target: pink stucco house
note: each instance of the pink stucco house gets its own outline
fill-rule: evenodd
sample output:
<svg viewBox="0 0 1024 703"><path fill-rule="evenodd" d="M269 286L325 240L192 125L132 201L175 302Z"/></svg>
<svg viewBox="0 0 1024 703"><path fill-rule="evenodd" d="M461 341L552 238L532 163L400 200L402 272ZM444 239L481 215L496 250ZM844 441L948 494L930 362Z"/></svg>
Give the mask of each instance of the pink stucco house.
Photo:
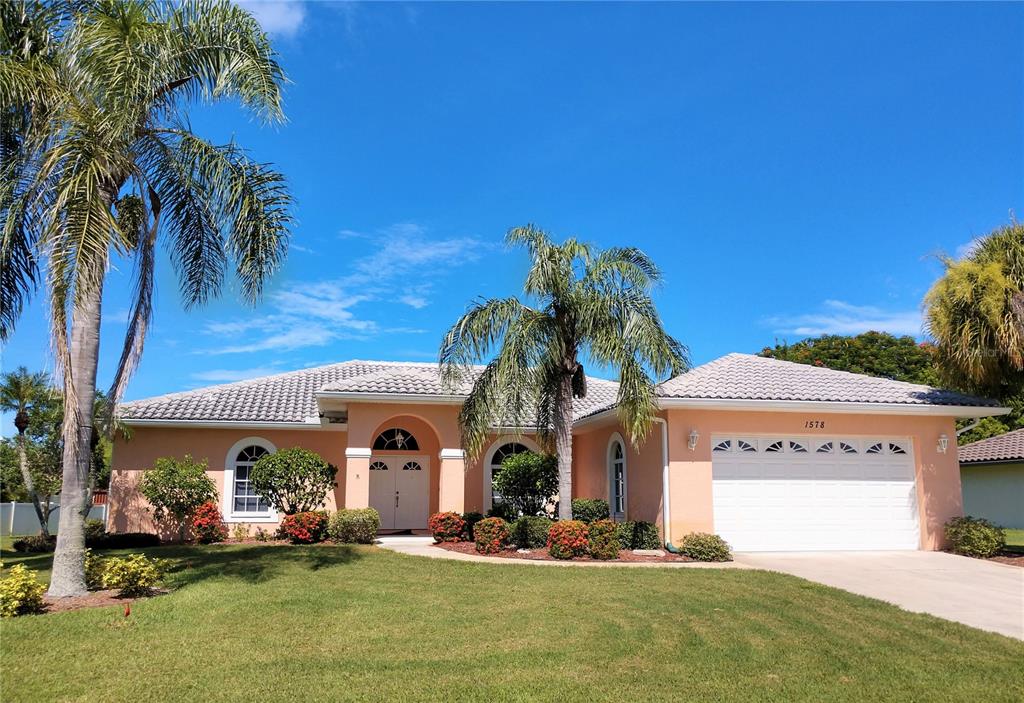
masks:
<svg viewBox="0 0 1024 703"><path fill-rule="evenodd" d="M718 532L738 551L781 550L932 549L942 546L942 524L963 510L954 420L1005 413L993 402L933 388L741 354L730 354L659 385L660 414L647 440L638 448L631 446L616 417L616 382L590 378L587 397L575 402L573 495L608 499L617 519L653 521L670 542L692 531ZM147 507L135 487L140 476L161 455L207 458L227 522L273 527L279 519L248 486L248 469L259 456L283 447L304 446L338 467L337 486L326 507L375 507L381 514L383 530L425 529L428 516L437 510L486 511L492 504L491 471L507 454L537 447L530 429L496 428L481 457L467 457L461 447L457 418L466 388L452 394L440 385L436 364L352 361L130 402L121 407L122 419L132 428L132 439L115 441L109 518L112 531L152 530Z"/></svg>

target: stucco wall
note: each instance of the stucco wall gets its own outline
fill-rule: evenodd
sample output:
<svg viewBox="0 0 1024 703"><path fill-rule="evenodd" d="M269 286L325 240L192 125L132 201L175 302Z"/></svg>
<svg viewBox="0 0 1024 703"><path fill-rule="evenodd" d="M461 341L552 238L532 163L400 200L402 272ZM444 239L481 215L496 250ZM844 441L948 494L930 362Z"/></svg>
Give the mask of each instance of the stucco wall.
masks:
<svg viewBox="0 0 1024 703"><path fill-rule="evenodd" d="M953 418L926 416L848 415L824 413L669 410L669 435L671 514L670 536L674 541L691 531L713 531L711 436L715 434L736 434L798 436L906 437L912 439L916 473L922 549L939 549L944 545L943 523L950 518L962 514L960 476L955 445L955 424ZM946 434L951 442L946 454L938 453L937 442L940 434ZM693 428L701 435L694 451L688 449L687 438ZM807 424L814 421L824 421L824 428L808 428Z"/></svg>
<svg viewBox="0 0 1024 703"><path fill-rule="evenodd" d="M986 519L1004 527L1019 529L1024 529L1024 462L1013 464L963 465L960 470L963 495L963 508L964 514Z"/></svg>

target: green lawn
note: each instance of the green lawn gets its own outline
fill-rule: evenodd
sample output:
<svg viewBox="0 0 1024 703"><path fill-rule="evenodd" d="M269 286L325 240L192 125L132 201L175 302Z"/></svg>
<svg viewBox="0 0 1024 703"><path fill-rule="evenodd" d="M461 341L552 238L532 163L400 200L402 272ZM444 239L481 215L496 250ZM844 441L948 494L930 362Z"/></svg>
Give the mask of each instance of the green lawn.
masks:
<svg viewBox="0 0 1024 703"><path fill-rule="evenodd" d="M1014 551L1024 551L1024 529L1005 529L1007 545L1010 548Z"/></svg>
<svg viewBox="0 0 1024 703"><path fill-rule="evenodd" d="M779 701L936 700L1019 701L1024 699L1024 643L774 573L733 570L598 569L479 564L408 557L368 547L237 546L165 547L147 551L177 560L169 581L174 593L136 603L128 620L117 607L4 620L0 640L0 700L21 702L45 700L97 701L356 700L654 700ZM46 568L49 555L20 559L6 552L5 565L21 561Z"/></svg>

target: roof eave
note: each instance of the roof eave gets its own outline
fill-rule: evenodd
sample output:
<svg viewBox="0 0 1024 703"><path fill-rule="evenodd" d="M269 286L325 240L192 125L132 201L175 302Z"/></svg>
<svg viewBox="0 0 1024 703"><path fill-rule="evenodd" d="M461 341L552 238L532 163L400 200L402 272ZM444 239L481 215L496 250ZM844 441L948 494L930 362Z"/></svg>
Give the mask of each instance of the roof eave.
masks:
<svg viewBox="0 0 1024 703"><path fill-rule="evenodd" d="M342 423L325 425L319 421L287 422L259 421L238 421L234 420L226 421L194 419L137 418L121 417L119 422L130 427L157 427L207 429L268 429L291 430L327 430L342 431L347 429L347 425Z"/></svg>
<svg viewBox="0 0 1024 703"><path fill-rule="evenodd" d="M982 466L989 465L1012 464L1024 464L1024 457L1019 457L1015 458L1006 458L977 460L971 460L959 459L959 464L962 466Z"/></svg>
<svg viewBox="0 0 1024 703"><path fill-rule="evenodd" d="M657 401L660 408L674 409L737 410L787 412L806 412L858 414L917 415L975 418L1003 415L1011 412L1010 408L998 407L926 404L828 401L684 398L659 397Z"/></svg>
<svg viewBox="0 0 1024 703"><path fill-rule="evenodd" d="M415 404L461 404L467 399L465 395L440 394L436 395L419 394L359 392L329 391L315 391L315 397L337 399L352 402L395 402Z"/></svg>

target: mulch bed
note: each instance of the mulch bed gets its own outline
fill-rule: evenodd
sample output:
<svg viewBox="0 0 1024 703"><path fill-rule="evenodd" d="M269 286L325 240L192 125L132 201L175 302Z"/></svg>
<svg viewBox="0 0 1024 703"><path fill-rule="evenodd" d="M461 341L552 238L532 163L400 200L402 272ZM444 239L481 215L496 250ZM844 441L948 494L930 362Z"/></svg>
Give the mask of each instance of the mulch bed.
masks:
<svg viewBox="0 0 1024 703"><path fill-rule="evenodd" d="M1002 554L989 558L989 560L1008 565L1024 568L1024 554L1008 552L1001 553Z"/></svg>
<svg viewBox="0 0 1024 703"><path fill-rule="evenodd" d="M78 610L87 608L117 606L127 608L139 600L167 593L167 590L156 590L151 596L122 598L117 595L118 590L102 590L98 591L92 591L83 596L67 598L56 598L45 597L44 601L46 605L45 613L51 613Z"/></svg>
<svg viewBox="0 0 1024 703"><path fill-rule="evenodd" d="M477 552L473 542L453 542L434 544L433 546L450 551L488 557L494 557L540 561L566 561L554 559L548 555L547 550L543 548L532 550L528 553L522 553L514 549L504 550L495 554L483 555ZM638 555L629 550L620 550L618 562L627 562L676 563L694 561L689 557L667 553L663 556L654 556ZM571 559L567 561L579 562L601 561L588 556ZM617 560L611 560L611 564Z"/></svg>

